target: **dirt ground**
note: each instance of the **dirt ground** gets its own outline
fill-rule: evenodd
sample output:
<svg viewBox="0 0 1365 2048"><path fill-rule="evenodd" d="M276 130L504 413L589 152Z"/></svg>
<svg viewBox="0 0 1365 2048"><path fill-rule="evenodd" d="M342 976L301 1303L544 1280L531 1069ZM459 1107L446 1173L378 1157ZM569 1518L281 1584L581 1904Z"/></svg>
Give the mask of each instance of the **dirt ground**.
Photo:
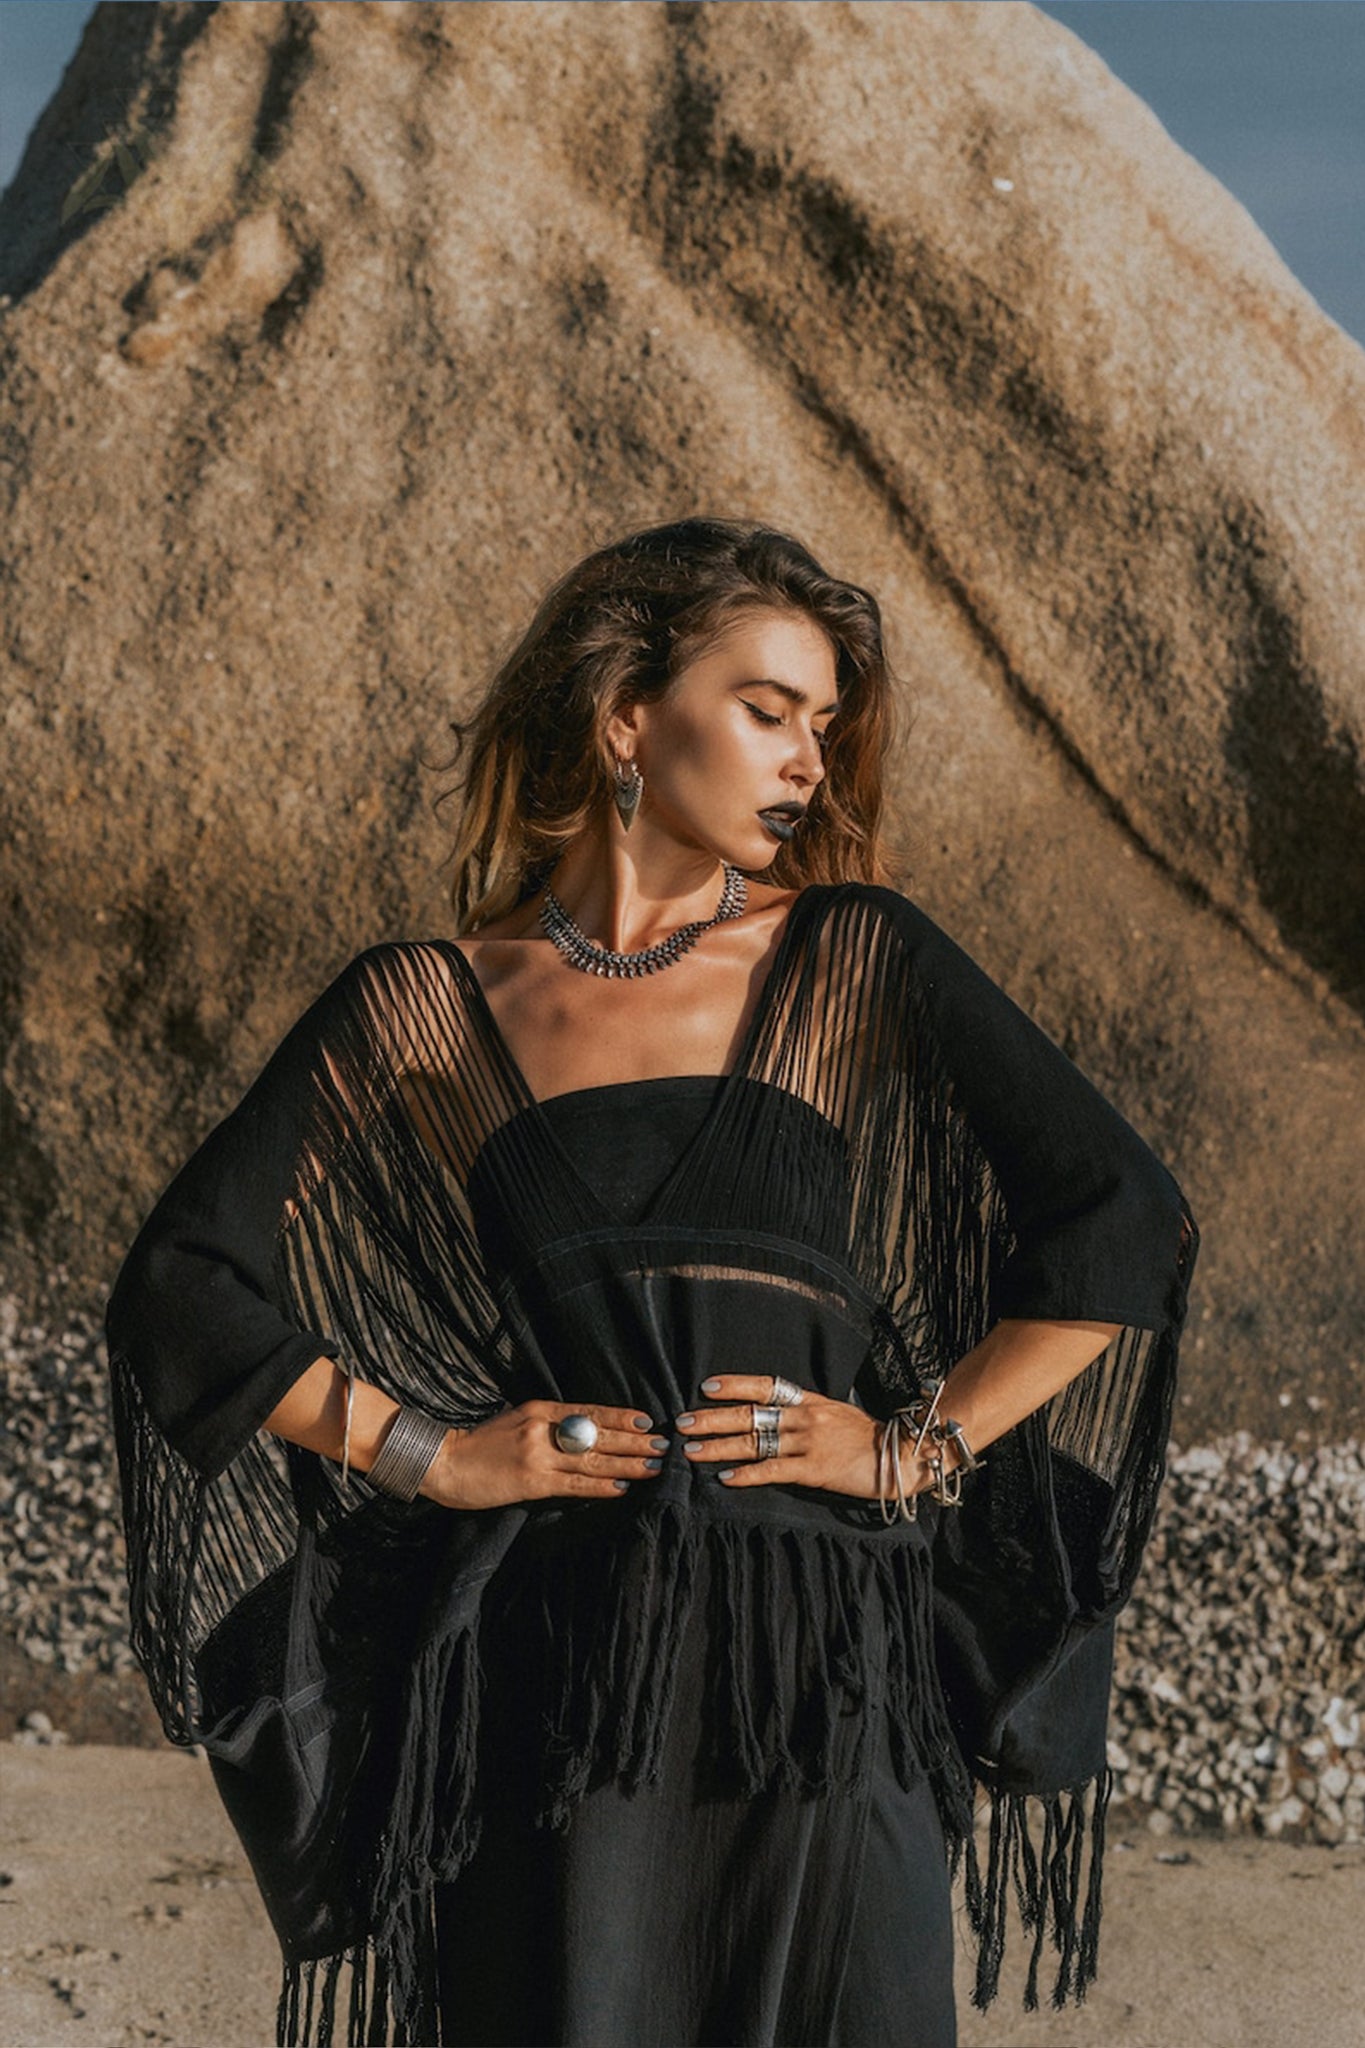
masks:
<svg viewBox="0 0 1365 2048"><path fill-rule="evenodd" d="M107 1747L34 1748L0 1745L0 2038L12 2048L271 2048L277 1951L250 1875L202 1761L176 1752ZM1081 2011L1022 2013L1016 1973L989 2014L976 2014L961 1991L961 2048L1170 2048L1182 2041L1208 2048L1358 2048L1365 1983L1365 1845L1336 1850L1248 1840L1183 1840L1112 1830L1100 1977Z"/></svg>

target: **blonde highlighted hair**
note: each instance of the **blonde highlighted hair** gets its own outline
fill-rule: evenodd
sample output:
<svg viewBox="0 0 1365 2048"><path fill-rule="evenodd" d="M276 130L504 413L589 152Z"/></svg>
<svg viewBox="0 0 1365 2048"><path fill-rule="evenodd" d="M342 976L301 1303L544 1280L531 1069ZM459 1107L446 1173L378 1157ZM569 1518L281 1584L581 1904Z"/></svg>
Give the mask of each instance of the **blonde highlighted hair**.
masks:
<svg viewBox="0 0 1365 2048"><path fill-rule="evenodd" d="M798 540L762 524L695 516L635 532L588 555L553 584L472 714L449 722L457 747L447 772L469 751L464 775L435 804L463 798L452 854L451 900L458 934L470 933L505 915L538 889L566 847L611 798L611 755L605 729L612 715L636 701L653 702L741 615L763 608L802 614L821 625L834 645L840 704L805 827L762 871L761 880L783 889L850 879L901 887L900 856L890 853L883 835L883 763L893 741L895 679L888 669L878 602L867 590L829 575Z"/></svg>

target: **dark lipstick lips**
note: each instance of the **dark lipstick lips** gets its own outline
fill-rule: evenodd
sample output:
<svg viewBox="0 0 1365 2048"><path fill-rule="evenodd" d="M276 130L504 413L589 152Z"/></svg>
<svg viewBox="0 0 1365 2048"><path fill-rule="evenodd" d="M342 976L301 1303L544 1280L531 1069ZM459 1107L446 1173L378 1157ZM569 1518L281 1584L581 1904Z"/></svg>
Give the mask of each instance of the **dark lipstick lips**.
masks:
<svg viewBox="0 0 1365 2048"><path fill-rule="evenodd" d="M761 819L775 835L784 840L789 840L794 834L798 824L804 815L804 806L793 803L768 808L758 813Z"/></svg>

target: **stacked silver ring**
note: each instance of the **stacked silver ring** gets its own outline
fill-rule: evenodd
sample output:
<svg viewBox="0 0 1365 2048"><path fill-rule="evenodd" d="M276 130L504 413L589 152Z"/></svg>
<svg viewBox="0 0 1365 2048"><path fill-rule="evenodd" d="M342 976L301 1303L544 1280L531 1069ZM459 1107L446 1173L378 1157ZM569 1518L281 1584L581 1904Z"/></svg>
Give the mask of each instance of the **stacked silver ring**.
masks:
<svg viewBox="0 0 1365 2048"><path fill-rule="evenodd" d="M770 1405L777 1407L798 1405L804 1398L804 1388L780 1376L774 1376Z"/></svg>
<svg viewBox="0 0 1365 2048"><path fill-rule="evenodd" d="M756 1439L757 1456L759 1460L778 1456L780 1452L780 1405L753 1405L753 1428Z"/></svg>

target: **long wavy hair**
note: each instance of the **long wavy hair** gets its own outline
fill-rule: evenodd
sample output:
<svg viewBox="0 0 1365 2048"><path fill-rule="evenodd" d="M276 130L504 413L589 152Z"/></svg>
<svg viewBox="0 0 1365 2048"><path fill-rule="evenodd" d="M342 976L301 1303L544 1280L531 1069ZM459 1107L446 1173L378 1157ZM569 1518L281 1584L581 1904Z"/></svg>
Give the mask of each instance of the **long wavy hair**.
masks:
<svg viewBox="0 0 1365 2048"><path fill-rule="evenodd" d="M612 757L605 730L611 715L634 702L655 702L738 616L760 608L806 615L824 629L835 648L840 710L823 757L825 771L801 831L754 877L784 889L851 879L901 887L906 854L886 843L883 825L883 762L893 742L897 681L888 668L878 602L866 589L831 576L796 538L758 523L694 517L637 531L588 555L553 583L470 717L449 721L457 746L446 773L469 751L465 774L436 798L436 807L461 796L450 893L458 934L470 933L508 913L537 890L571 840L611 798Z"/></svg>

